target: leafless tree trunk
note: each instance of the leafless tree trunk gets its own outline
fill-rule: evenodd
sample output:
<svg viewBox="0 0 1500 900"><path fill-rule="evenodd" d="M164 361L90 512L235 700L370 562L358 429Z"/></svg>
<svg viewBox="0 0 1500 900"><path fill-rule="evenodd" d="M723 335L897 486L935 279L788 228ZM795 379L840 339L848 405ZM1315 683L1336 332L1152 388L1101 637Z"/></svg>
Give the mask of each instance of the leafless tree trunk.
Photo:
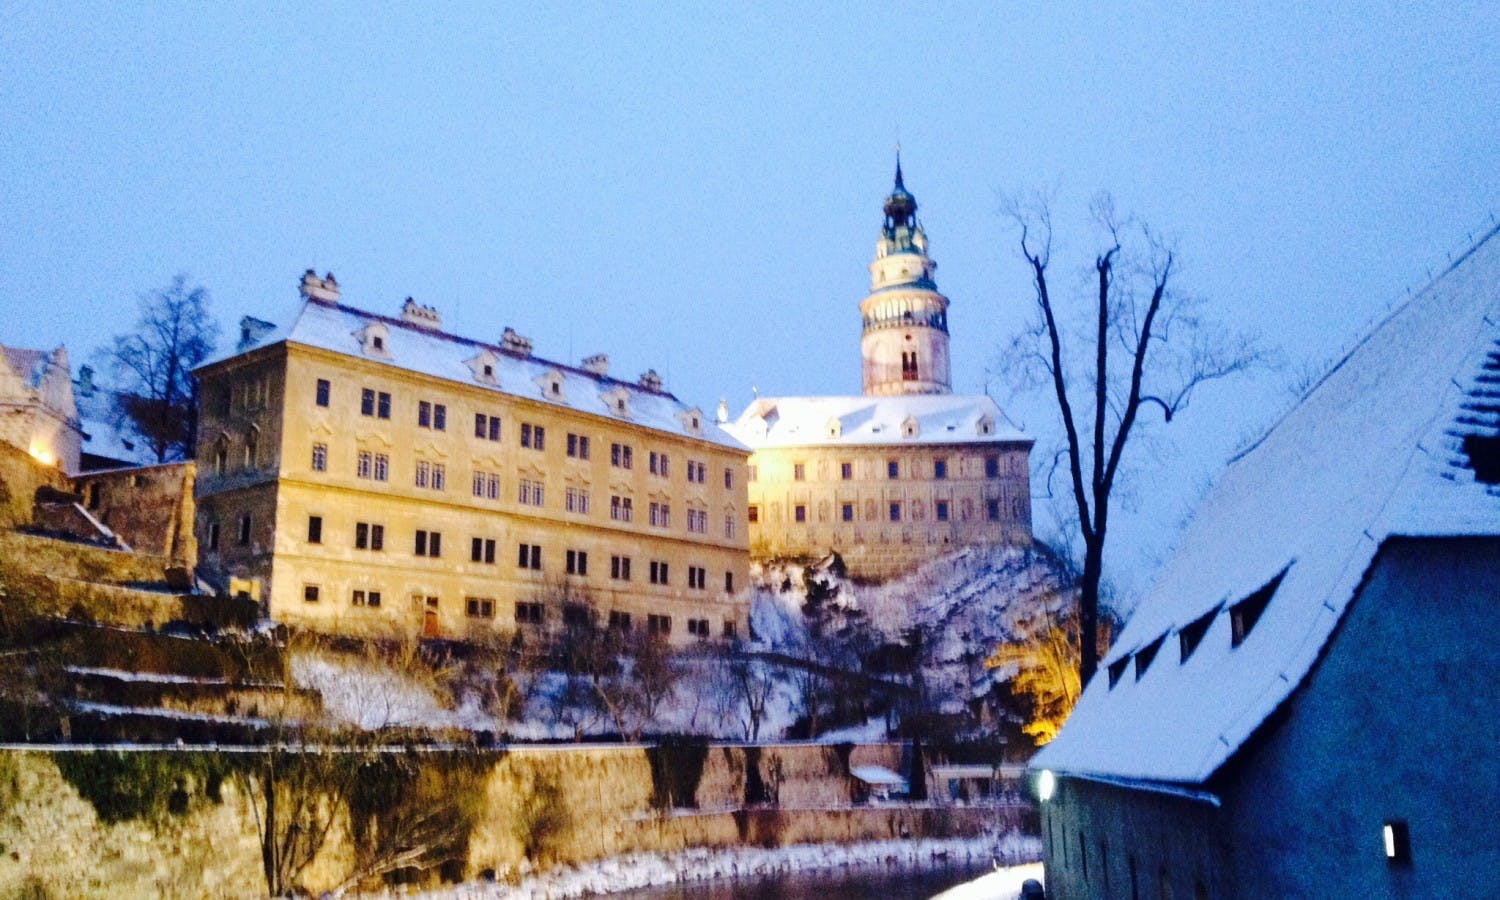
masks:
<svg viewBox="0 0 1500 900"><path fill-rule="evenodd" d="M1099 603L1112 494L1117 486L1121 463L1144 405L1159 406L1166 423L1187 406L1193 390L1203 383L1238 374L1262 358L1250 341L1217 331L1193 314L1193 302L1170 289L1177 263L1175 253L1144 224L1117 220L1109 197L1099 197L1092 205L1092 214L1105 233L1107 248L1093 260L1090 327L1078 338L1090 348L1092 361L1074 384L1064 363L1064 327L1060 322L1048 277L1053 233L1050 211L1044 202L1011 205L1011 214L1020 227L1020 250L1031 270L1039 320L1016 344L1017 355L1043 373L1055 397L1065 433L1070 481L1084 552L1080 589L1080 677L1085 686L1096 671L1099 658ZM1083 410L1074 409L1078 389L1086 392ZM1123 356L1123 367L1113 362L1114 352Z"/></svg>

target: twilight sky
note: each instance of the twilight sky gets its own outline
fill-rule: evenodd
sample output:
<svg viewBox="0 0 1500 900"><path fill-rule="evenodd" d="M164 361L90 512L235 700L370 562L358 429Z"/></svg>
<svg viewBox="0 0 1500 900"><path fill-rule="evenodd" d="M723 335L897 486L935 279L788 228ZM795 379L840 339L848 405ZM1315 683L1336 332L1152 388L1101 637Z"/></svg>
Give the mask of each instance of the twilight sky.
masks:
<svg viewBox="0 0 1500 900"><path fill-rule="evenodd" d="M1328 359L1500 214L1500 3L1245 4L967 4L543 4L402 9L299 3L248 11L244 5L24 4L0 2L0 342L43 347L66 343L76 364L135 319L135 297L183 272L209 289L227 337L242 314L283 322L295 311L301 271L334 271L350 304L393 314L408 294L443 311L449 331L495 339L507 324L535 340L538 355L570 361L602 350L626 377L655 366L678 395L709 410L722 395L737 413L754 395L858 392L858 316L897 140L951 307L955 390L990 392L1046 444L1058 430L1044 407L989 373L996 349L1030 312L1031 291L1000 201L1015 192L1050 191L1059 221L1082 224L1088 198L1100 189L1174 239L1184 264L1178 286L1204 297L1226 324L1261 333L1285 365L1210 391L1135 459L1142 467L1112 557L1126 594L1138 588L1195 499L1236 444L1290 402L1285 386L1307 367ZM1096 243L1080 228L1056 249L1058 273L1089 265Z"/></svg>

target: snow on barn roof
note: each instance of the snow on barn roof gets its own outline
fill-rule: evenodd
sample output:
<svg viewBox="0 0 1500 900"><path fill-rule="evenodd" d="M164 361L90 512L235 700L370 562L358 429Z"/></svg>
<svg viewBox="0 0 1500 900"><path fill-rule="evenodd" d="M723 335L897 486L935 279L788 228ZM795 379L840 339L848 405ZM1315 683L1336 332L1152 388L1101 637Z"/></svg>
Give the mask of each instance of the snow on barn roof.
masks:
<svg viewBox="0 0 1500 900"><path fill-rule="evenodd" d="M1036 755L1031 766L1084 775L1201 784L1223 765L1305 678L1353 598L1382 541L1391 536L1500 536L1500 294L1500 228L1490 232L1437 279L1381 322L1253 446L1231 461L1218 485L1195 514L1153 588L1143 599L1059 735ZM1236 647L1232 619L1254 622Z"/></svg>
<svg viewBox="0 0 1500 900"><path fill-rule="evenodd" d="M278 328L256 320L242 329L242 339L235 351L203 364L198 372L247 351L283 342L318 348L508 395L525 398L741 450L746 449L699 409L686 405L671 393L530 355L530 342L520 338L517 345L491 344L446 333L428 325L420 325L333 302L309 298L290 328ZM381 345L372 353L369 335L378 331Z"/></svg>
<svg viewBox="0 0 1500 900"><path fill-rule="evenodd" d="M1005 419L995 400L983 395L936 394L932 395L788 397L756 399L727 430L753 448L807 446L882 445L908 443L937 444L1033 442Z"/></svg>

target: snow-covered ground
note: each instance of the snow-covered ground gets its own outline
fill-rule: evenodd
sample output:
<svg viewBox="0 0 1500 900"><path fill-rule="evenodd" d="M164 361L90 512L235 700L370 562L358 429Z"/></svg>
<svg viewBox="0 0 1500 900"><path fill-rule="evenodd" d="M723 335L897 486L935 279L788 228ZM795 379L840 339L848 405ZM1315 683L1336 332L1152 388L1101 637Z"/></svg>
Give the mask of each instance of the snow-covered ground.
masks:
<svg viewBox="0 0 1500 900"><path fill-rule="evenodd" d="M1034 879L1039 883L1044 883L1042 862L1000 868L977 879L955 887L936 896L931 900L1017 900L1025 881Z"/></svg>
<svg viewBox="0 0 1500 900"><path fill-rule="evenodd" d="M535 875L516 885L473 882L417 895L432 900L563 900L715 879L833 871L873 867L931 868L935 865L987 864L1007 867L997 873L1015 873L1013 893L1003 893L1012 878L973 882L989 892L953 895L960 900L1015 897L1024 878L1040 878L1040 864L1018 864L1041 857L1040 839L1009 835L993 837L871 842L847 845L820 844L772 848L696 848L669 854L631 854L577 866L563 867Z"/></svg>

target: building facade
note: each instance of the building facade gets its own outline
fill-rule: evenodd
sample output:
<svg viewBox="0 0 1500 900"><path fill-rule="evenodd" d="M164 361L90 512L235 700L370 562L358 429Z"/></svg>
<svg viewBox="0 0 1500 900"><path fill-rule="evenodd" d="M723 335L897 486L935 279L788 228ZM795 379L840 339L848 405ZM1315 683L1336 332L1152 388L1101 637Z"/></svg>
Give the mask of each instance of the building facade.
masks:
<svg viewBox="0 0 1500 900"><path fill-rule="evenodd" d="M61 346L49 352L0 345L0 440L15 446L46 465L54 465L68 473L76 473L80 466L82 430L75 401L67 350Z"/></svg>
<svg viewBox="0 0 1500 900"><path fill-rule="evenodd" d="M817 556L837 551L854 574L877 579L900 574L947 551L969 546L1031 541L1028 455L1033 441L1009 424L991 397L951 393L947 299L937 289L925 231L916 217L917 201L907 190L898 160L894 187L883 206L884 219L870 268L871 292L861 303L862 396L759 398L728 429L751 448L748 512L752 553L758 556Z"/></svg>
<svg viewBox="0 0 1500 900"><path fill-rule="evenodd" d="M197 533L202 565L258 597L271 618L336 631L376 633L393 629L449 637L556 628L570 616L591 615L619 629L666 634L674 643L743 636L747 631L746 450L702 413L668 394L653 371L630 383L613 378L602 354L573 367L535 357L529 341L510 330L495 344L445 334L437 311L408 301L398 319L341 305L337 282L307 273L301 312L289 330L247 318L237 353L201 367Z"/></svg>

